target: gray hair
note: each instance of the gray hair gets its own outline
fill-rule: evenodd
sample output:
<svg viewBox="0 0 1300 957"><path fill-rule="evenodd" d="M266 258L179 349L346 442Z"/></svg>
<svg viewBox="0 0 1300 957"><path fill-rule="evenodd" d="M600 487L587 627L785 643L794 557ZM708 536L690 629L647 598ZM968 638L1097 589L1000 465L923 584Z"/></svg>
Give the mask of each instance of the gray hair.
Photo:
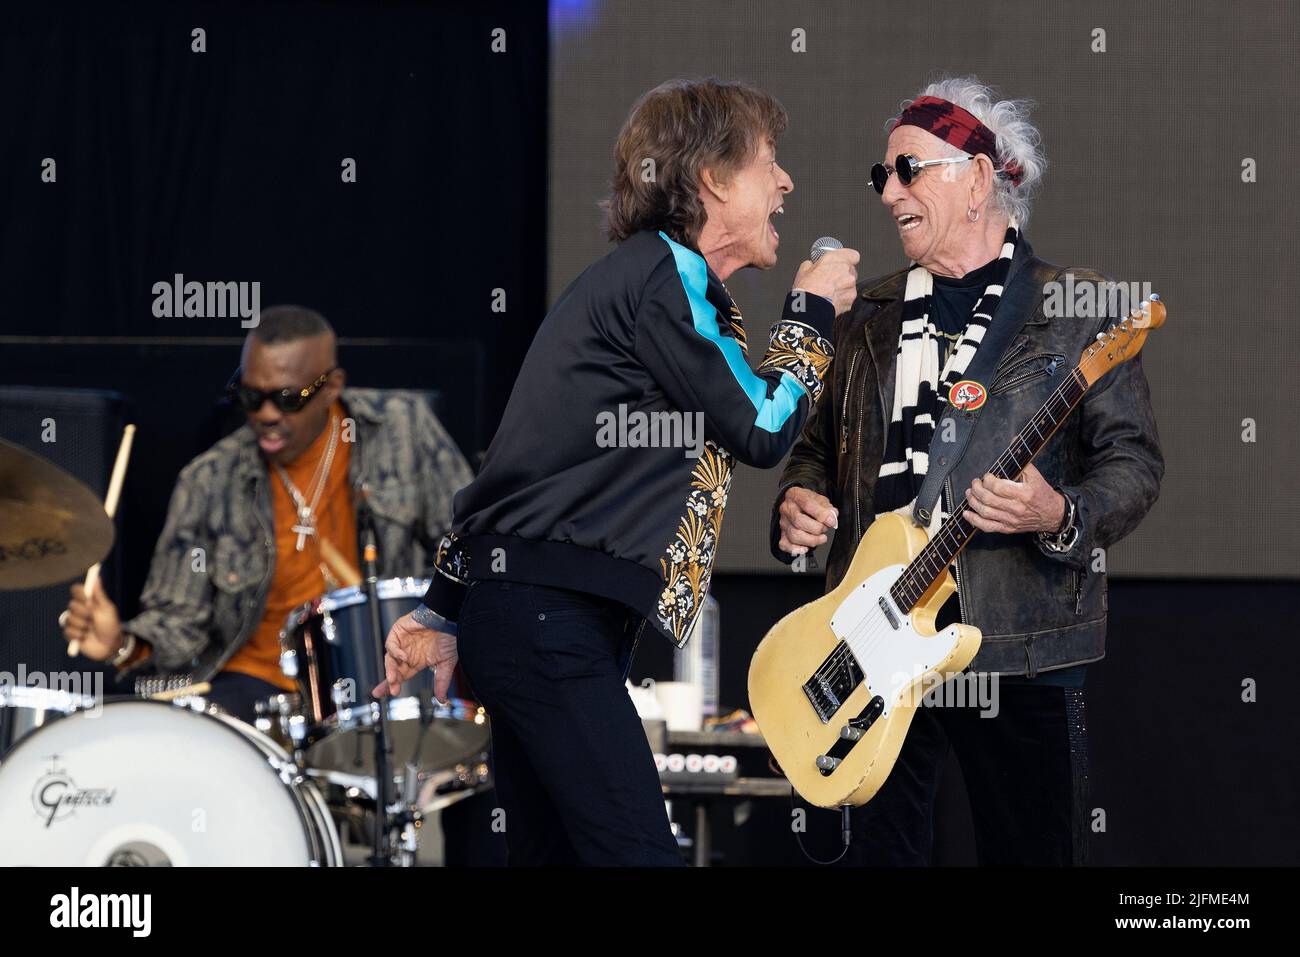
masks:
<svg viewBox="0 0 1300 957"><path fill-rule="evenodd" d="M992 131L996 138L995 168L1001 169L1011 163L1018 164L1024 174L1019 185L995 176L992 197L994 205L1023 228L1029 219L1033 198L1047 165L1041 146L1040 132L1026 119L1034 104L1028 100L999 100L995 91L974 77L941 78L927 85L916 97L933 96L952 102L974 115ZM946 143L947 155L960 155L962 151ZM887 124L887 130L892 130L897 118L893 117Z"/></svg>

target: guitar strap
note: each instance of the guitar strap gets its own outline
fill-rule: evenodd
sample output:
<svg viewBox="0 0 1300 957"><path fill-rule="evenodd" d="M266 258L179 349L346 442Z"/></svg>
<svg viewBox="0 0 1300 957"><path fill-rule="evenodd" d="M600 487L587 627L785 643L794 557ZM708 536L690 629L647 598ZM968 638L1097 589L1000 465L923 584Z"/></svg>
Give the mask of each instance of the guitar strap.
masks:
<svg viewBox="0 0 1300 957"><path fill-rule="evenodd" d="M920 528L928 527L946 477L964 457L971 435L981 413L986 406L994 374L1010 344L1034 312L1030 307L1034 295L1041 295L1052 266L1040 261L1008 278L1008 288L988 329L963 377L986 386L986 400L974 409L955 409L945 401L945 410L935 430L929 457L929 467L914 505L913 520ZM936 445L945 434L953 434L953 441L945 443L952 451L936 455ZM1054 276L1059 277L1064 270L1057 270Z"/></svg>

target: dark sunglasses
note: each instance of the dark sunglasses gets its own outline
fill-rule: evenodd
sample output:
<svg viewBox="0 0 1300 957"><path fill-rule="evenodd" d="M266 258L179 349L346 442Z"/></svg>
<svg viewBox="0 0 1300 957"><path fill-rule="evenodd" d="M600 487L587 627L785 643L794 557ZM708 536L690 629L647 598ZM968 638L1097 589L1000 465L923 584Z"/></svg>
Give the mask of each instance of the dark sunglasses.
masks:
<svg viewBox="0 0 1300 957"><path fill-rule="evenodd" d="M330 374L339 367L335 366L322 373L311 385L297 390L288 388L265 392L253 388L241 382L242 368L237 368L227 385L227 393L245 412L250 413L257 411L267 399L282 413L294 413L300 411L327 381Z"/></svg>
<svg viewBox="0 0 1300 957"><path fill-rule="evenodd" d="M920 161L916 160L911 154L898 154L894 167L878 162L871 169L872 184L878 194L882 194L886 187L889 176L896 172L903 186L908 187L921 172L928 167L963 162L974 158L968 154L960 156Z"/></svg>

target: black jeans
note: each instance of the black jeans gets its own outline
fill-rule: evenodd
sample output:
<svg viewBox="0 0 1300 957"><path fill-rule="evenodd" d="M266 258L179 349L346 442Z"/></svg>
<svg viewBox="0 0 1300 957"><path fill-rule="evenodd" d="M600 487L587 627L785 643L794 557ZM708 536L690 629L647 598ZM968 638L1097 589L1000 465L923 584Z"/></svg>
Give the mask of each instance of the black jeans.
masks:
<svg viewBox="0 0 1300 957"><path fill-rule="evenodd" d="M934 803L941 770L950 745L957 755L969 797L980 865L1066 866L1087 864L1089 825L1086 720L1083 688L1005 681L998 683L997 716L983 718L977 705L918 708L897 762L878 794L866 805L852 812L853 838L845 863L873 866L924 866L932 863Z"/></svg>
<svg viewBox="0 0 1300 957"><path fill-rule="evenodd" d="M535 585L481 580L471 586L458 620L460 661L477 700L485 707L491 721L494 782L503 813L510 865L681 865L683 860L671 830L647 737L624 685L641 619L617 602L582 593Z"/></svg>

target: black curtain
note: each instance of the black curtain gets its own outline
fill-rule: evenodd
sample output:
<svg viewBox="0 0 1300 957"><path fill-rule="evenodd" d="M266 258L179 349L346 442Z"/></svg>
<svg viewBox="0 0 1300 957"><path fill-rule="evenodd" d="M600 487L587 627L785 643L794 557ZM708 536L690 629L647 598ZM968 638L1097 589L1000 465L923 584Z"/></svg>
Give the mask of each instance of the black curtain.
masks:
<svg viewBox="0 0 1300 957"><path fill-rule="evenodd" d="M544 4L421 3L163 4L47 4L37 13L7 14L0 40L0 277L4 285L4 335L198 337L242 334L221 321L157 319L151 312L153 284L179 273L197 280L261 281L263 304L300 300L323 310L344 336L470 337L493 342L517 357L540 316L545 183L546 21ZM491 312L492 290L506 290L508 310ZM44 159L56 161L56 183L41 182ZM343 183L341 163L356 160L356 183ZM493 30L504 30L505 52L492 52ZM206 53L193 52L195 30L203 30Z"/></svg>

